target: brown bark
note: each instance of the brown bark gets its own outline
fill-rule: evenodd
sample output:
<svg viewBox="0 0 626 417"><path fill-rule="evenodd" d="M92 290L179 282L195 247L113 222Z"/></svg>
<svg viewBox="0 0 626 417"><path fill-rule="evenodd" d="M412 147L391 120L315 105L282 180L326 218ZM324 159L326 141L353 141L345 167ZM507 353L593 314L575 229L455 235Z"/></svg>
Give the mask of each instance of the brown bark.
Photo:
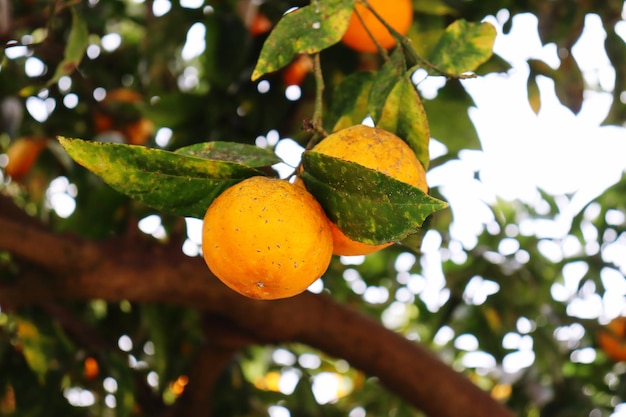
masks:
<svg viewBox="0 0 626 417"><path fill-rule="evenodd" d="M0 282L0 304L4 309L56 301L82 299L104 299L110 301L159 302L180 304L201 310L236 330L226 336L233 344L210 349L224 351L225 361L232 352L229 347L241 347L252 341L271 342L301 342L345 360L369 374L378 377L382 384L431 416L444 417L511 417L512 413L464 377L440 361L426 349L387 329L369 317L335 301L329 296L306 293L293 298L275 301L256 301L242 297L222 285L208 270L201 259L185 257L177 244L159 245L125 239L97 242L54 233L33 223L8 205L7 200L0 197L0 250L7 250L17 258L53 273L54 277L25 273L14 282Z"/></svg>

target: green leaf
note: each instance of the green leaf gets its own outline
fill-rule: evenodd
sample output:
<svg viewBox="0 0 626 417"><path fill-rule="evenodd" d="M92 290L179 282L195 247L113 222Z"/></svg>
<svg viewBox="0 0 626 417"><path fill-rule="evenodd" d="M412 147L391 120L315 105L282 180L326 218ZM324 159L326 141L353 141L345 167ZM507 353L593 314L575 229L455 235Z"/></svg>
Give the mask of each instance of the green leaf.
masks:
<svg viewBox="0 0 626 417"><path fill-rule="evenodd" d="M338 226L346 235L355 240L370 244L379 244L401 240L419 229L426 218L435 211L445 208L447 204L428 195L417 188L376 171L357 164L308 150L303 155L303 171L301 176L307 188L321 204L330 220Z"/></svg>
<svg viewBox="0 0 626 417"><path fill-rule="evenodd" d="M391 92L384 103L380 120L376 121L376 126L396 134L398 136L406 141L413 150L425 169L427 169L430 161L429 152L430 130L425 110L421 100L415 87L410 78L411 71L409 71L395 84Z"/></svg>
<svg viewBox="0 0 626 417"><path fill-rule="evenodd" d="M263 46L251 78L253 82L263 75L277 70L288 64L299 53L314 54L339 42L347 28L354 5L354 0L319 0L313 4L299 8L283 16L266 40Z"/></svg>
<svg viewBox="0 0 626 417"><path fill-rule="evenodd" d="M458 80L449 80L443 88L439 89L436 97L431 100L424 100L423 103L427 114L432 137L446 145L449 153L454 154L458 153L461 149L480 149L480 142L475 127L468 114L468 109L475 104L472 99L467 93Z"/></svg>
<svg viewBox="0 0 626 417"><path fill-rule="evenodd" d="M72 74L76 69L80 63L88 45L88 39L89 33L86 21L76 12L75 8L71 8L72 12L72 25L65 50L64 58L58 65L52 78L47 82L47 86L54 84L63 76Z"/></svg>
<svg viewBox="0 0 626 417"><path fill-rule="evenodd" d="M414 23L411 27L407 35L411 41L413 47L418 54L423 57L428 57L444 32L447 22L448 16L439 16L417 12L414 18Z"/></svg>
<svg viewBox="0 0 626 417"><path fill-rule="evenodd" d="M259 148L258 146L248 144L222 141L213 141L211 142L200 143L177 149L175 153L209 160L226 161L233 162L254 168L265 168L283 161L271 150Z"/></svg>
<svg viewBox="0 0 626 417"><path fill-rule="evenodd" d="M51 340L41 334L36 326L32 321L26 319L18 318L16 320L17 336L22 349L22 352L27 363L30 368L37 376L40 383L44 384L46 374L48 370L52 355L51 348Z"/></svg>
<svg viewBox="0 0 626 417"><path fill-rule="evenodd" d="M541 108L541 97L539 88L536 79L536 77L531 75L527 80L527 87L528 101L531 108L535 114L538 114Z"/></svg>
<svg viewBox="0 0 626 417"><path fill-rule="evenodd" d="M390 56L390 60L385 63L377 73L370 93L368 107L369 112L375 123L377 123L381 116L386 99L398 81L402 78L402 74L406 71L406 65L402 48L396 48Z"/></svg>
<svg viewBox="0 0 626 417"><path fill-rule="evenodd" d="M332 97L332 103L327 120L328 124L327 129L333 132L361 123L368 116L368 102L374 76L373 72L355 72L344 79L335 90Z"/></svg>
<svg viewBox="0 0 626 417"><path fill-rule="evenodd" d="M59 137L60 143L74 160L99 176L114 189L156 209L176 215L202 218L211 202L224 190L245 178L261 174L259 171L233 162L209 160L172 152L138 146L95 142Z"/></svg>
<svg viewBox="0 0 626 417"><path fill-rule="evenodd" d="M446 1L442 0L430 0L428 1L420 1L414 2L414 11L418 13L422 13L431 16L436 15L434 16L456 15L458 14L458 10L448 5Z"/></svg>
<svg viewBox="0 0 626 417"><path fill-rule="evenodd" d="M473 71L492 56L493 45L496 37L496 30L491 24L486 22L478 23L468 22L462 19L459 19L447 27L446 30L437 43L430 58L430 62L439 70L446 74L459 76L466 72Z"/></svg>

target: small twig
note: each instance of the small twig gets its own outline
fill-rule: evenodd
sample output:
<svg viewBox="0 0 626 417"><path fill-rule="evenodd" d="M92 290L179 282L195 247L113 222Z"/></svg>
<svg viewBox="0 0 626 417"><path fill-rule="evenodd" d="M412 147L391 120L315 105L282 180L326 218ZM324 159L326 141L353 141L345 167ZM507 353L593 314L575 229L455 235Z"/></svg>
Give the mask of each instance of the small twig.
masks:
<svg viewBox="0 0 626 417"><path fill-rule="evenodd" d="M384 19L369 3L368 0L359 0L366 6L387 29L401 46L407 54L414 62L434 71L447 78L452 79L464 79L475 78L476 74L469 74L455 75L442 70L417 53L413 47L411 40L399 32L388 23Z"/></svg>
<svg viewBox="0 0 626 417"><path fill-rule="evenodd" d="M370 38L376 46L380 54L383 58L385 62L389 62L390 60L388 53L386 49L382 47L376 38L367 26L359 10L355 6L354 12L357 17L361 23L361 24ZM364 2L365 6L369 8L369 9L373 11L373 9L366 0ZM383 21L379 15L375 14L376 17L386 26L386 22Z"/></svg>
<svg viewBox="0 0 626 417"><path fill-rule="evenodd" d="M314 65L314 75L316 83L316 91L314 113L311 122L305 121L303 124L303 128L308 131L315 133L305 148L308 150L311 149L319 140L321 138L328 136L328 134L323 127L323 96L325 87L321 65L320 54L316 53L313 57Z"/></svg>

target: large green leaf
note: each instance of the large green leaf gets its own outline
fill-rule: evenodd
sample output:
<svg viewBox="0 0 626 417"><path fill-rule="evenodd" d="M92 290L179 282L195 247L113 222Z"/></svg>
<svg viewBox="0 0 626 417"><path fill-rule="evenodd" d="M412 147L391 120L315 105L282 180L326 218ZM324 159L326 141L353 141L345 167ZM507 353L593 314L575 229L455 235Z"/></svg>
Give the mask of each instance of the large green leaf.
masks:
<svg viewBox="0 0 626 417"><path fill-rule="evenodd" d="M354 73L344 79L335 90L333 93L330 111L327 117L327 129L333 132L361 123L368 116L368 101L375 73L368 71Z"/></svg>
<svg viewBox="0 0 626 417"><path fill-rule="evenodd" d="M258 170L233 162L203 159L182 154L139 146L95 142L59 137L60 143L74 160L99 176L112 187L118 191L161 211L183 216L202 218L213 199L227 188L246 178L261 174Z"/></svg>
<svg viewBox="0 0 626 417"><path fill-rule="evenodd" d="M458 76L470 71L474 70L489 59L492 55L493 46L497 32L495 28L489 23L485 22L479 23L469 22L462 19L459 19L447 27L444 33L436 44L430 57L430 62L439 70L446 74Z"/></svg>
<svg viewBox="0 0 626 417"><path fill-rule="evenodd" d="M253 81L268 73L278 70L289 63L296 54L303 53L313 54L331 46L340 41L347 28L354 5L354 0L319 0L310 5L302 7L283 16L265 41L255 68L251 77Z"/></svg>
<svg viewBox="0 0 626 417"><path fill-rule="evenodd" d="M428 216L434 212L447 207L446 203L429 196L417 188L376 171L357 164L308 150L303 155L303 167L302 178L307 188L321 204L330 220L338 226L346 235L355 240L370 244L378 244L400 240L417 231Z"/></svg>
<svg viewBox="0 0 626 417"><path fill-rule="evenodd" d="M268 167L283 161L271 150L259 148L258 146L248 144L222 141L212 141L192 145L177 149L175 153L182 155L186 155L209 160L226 161L235 162L249 167L258 168Z"/></svg>
<svg viewBox="0 0 626 417"><path fill-rule="evenodd" d="M376 123L376 126L391 132L404 139L413 150L425 169L427 169L430 161L429 152L430 130L425 110L421 100L415 87L410 78L411 71L409 71L396 83L385 101L380 118Z"/></svg>

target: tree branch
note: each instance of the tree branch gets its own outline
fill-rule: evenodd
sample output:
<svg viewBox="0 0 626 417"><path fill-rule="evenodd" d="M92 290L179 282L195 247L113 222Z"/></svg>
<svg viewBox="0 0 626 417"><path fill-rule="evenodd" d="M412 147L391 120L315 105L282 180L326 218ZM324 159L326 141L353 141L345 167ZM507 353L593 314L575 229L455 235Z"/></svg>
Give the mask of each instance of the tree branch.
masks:
<svg viewBox="0 0 626 417"><path fill-rule="evenodd" d="M220 283L210 272L200 258L187 258L176 244L158 245L141 245L135 240L95 242L58 234L19 219L3 207L7 200L0 198L0 250L9 251L15 256L49 270L55 274L54 279L40 274L25 275L9 282L0 282L0 304L4 309L48 302L52 300L103 299L110 301L159 302L175 303L196 308L221 318L252 339L279 342L302 342L336 357L344 358L354 366L379 378L384 385L429 415L441 417L512 417L512 413L461 375L444 364L426 349L387 329L367 316L338 303L329 296L306 293L293 298L269 302L248 299L237 294Z"/></svg>

